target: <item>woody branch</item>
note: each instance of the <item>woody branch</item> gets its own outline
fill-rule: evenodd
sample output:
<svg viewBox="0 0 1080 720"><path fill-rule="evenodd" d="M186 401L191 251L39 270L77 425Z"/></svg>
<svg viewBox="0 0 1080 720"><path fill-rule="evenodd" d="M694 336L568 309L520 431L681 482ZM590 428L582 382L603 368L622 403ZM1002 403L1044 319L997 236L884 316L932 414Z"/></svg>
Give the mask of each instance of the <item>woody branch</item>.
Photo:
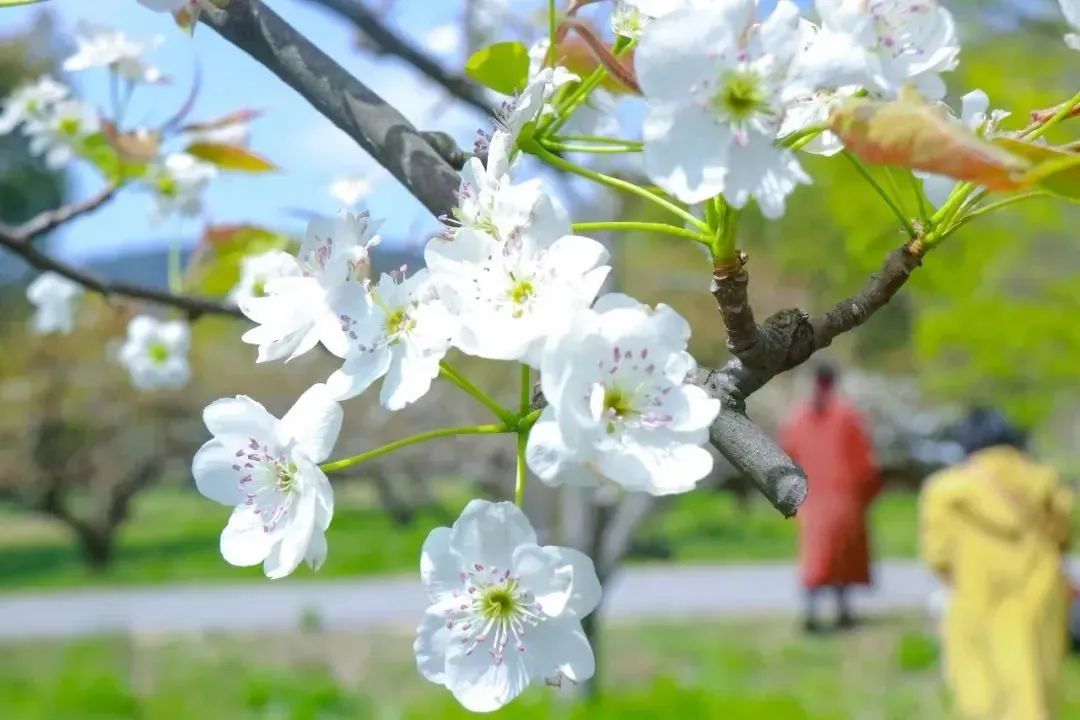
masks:
<svg viewBox="0 0 1080 720"><path fill-rule="evenodd" d="M211 299L179 294L140 285L107 279L60 260L35 246L34 241L41 236L89 213L105 204L115 195L117 188L110 186L87 200L43 213L19 226L0 225L0 245L21 258L38 270L55 272L87 289L109 298L119 296L151 302L180 309L193 319L205 314L226 315L240 317L241 313L235 306Z"/></svg>

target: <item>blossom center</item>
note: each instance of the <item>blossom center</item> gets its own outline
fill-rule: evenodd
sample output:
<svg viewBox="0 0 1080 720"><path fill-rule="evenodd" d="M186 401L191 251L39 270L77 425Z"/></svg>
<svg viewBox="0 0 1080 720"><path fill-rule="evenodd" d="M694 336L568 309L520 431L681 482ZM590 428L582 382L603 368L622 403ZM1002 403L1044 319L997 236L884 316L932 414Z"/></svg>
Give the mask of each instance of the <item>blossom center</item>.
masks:
<svg viewBox="0 0 1080 720"><path fill-rule="evenodd" d="M484 591L481 597L482 612L488 619L500 622L508 619L517 611L517 601L510 586L491 586Z"/></svg>
<svg viewBox="0 0 1080 720"><path fill-rule="evenodd" d="M518 652L526 652L526 634L546 619L541 606L511 571L476 563L461 574L463 588L453 591L449 608L446 612L446 628L454 633L457 640L465 645L465 655L472 655L479 647L485 647L496 666L503 662L506 649L512 642Z"/></svg>
<svg viewBox="0 0 1080 720"><path fill-rule="evenodd" d="M169 349L164 343L158 342L153 342L147 348L147 355L152 363L159 366L165 364L169 359L171 354Z"/></svg>
<svg viewBox="0 0 1080 720"><path fill-rule="evenodd" d="M767 111L767 99L759 73L752 70L736 70L728 73L721 79L721 87L713 98L713 104L716 109L728 115L735 121L744 121L756 114Z"/></svg>
<svg viewBox="0 0 1080 720"><path fill-rule="evenodd" d="M266 296L266 278L257 278L253 284L252 289L252 295L257 298Z"/></svg>
<svg viewBox="0 0 1080 720"><path fill-rule="evenodd" d="M390 337L394 337L410 329L413 325L411 319L405 310L399 308L389 313L386 318L386 334Z"/></svg>
<svg viewBox="0 0 1080 720"><path fill-rule="evenodd" d="M634 412L634 399L632 394L624 392L622 389L615 387L607 387L604 392L603 407L606 414L612 415L619 419L623 419L630 415Z"/></svg>
<svg viewBox="0 0 1080 720"><path fill-rule="evenodd" d="M509 292L510 299L517 305L522 305L531 299L535 294L536 290L531 280L523 279L515 282Z"/></svg>
<svg viewBox="0 0 1080 720"><path fill-rule="evenodd" d="M245 495L247 505L252 506L262 522L264 532L270 532L286 517L299 490L298 485L299 469L295 462L289 459L283 450L275 450L253 438L249 438L248 446L237 449L235 454L236 460L231 468L241 476L239 480L241 490Z"/></svg>

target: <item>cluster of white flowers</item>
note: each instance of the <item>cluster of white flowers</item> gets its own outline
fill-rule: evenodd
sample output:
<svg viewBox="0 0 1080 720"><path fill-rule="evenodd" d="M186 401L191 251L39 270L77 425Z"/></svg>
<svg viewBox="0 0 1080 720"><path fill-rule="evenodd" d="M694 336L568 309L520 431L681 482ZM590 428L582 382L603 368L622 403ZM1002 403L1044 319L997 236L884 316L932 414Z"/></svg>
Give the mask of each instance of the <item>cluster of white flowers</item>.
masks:
<svg viewBox="0 0 1080 720"><path fill-rule="evenodd" d="M21 125L21 131L29 140L29 150L33 155L43 157L49 169L62 169L84 145L88 137L99 131L100 126L97 116L83 103L71 97L67 87L46 76L32 83L19 87L6 99L3 110L0 114L0 135L9 134Z"/></svg>
<svg viewBox="0 0 1080 720"><path fill-rule="evenodd" d="M428 241L424 268L371 275L371 258L379 226L363 213L313 221L296 256L276 252L247 260L235 296L242 311L256 324L242 339L258 347L258 362L297 358L320 344L343 361L339 370L312 388L280 422L249 398L218 400L206 410L205 421L214 438L196 456L192 471L203 494L236 508L221 538L225 560L241 566L263 562L267 576L282 577L304 560L317 567L328 553L324 535L332 515L332 492L317 464L327 457L341 426L340 402L359 395L381 377L380 403L393 411L417 401L427 392L452 347L473 356L520 363L540 370L547 407L534 421L525 455L536 476L550 485L614 483L628 489L660 494L688 491L712 468L712 456L703 446L720 405L687 381L696 364L686 351L690 326L668 306L650 308L622 294L597 297L610 270L603 245L573 233L568 213L539 180L519 180L515 152L519 132L548 113L549 99L571 74L559 68L537 70L524 93L508 102L486 144L486 157L468 161L445 233ZM473 501L452 528L433 530L422 551L422 577L432 599L416 643L418 667L426 677L449 688L466 707L480 711L497 709L533 681L586 680L595 663L579 622L599 603L600 588L590 559L570 549L540 546L524 513L514 505Z"/></svg>
<svg viewBox="0 0 1080 720"><path fill-rule="evenodd" d="M635 68L649 107L644 129L646 170L652 180L679 199L692 204L721 194L732 207L741 208L753 197L764 215L775 218L783 213L786 197L799 185L810 181L792 152L778 145L778 139L823 124L835 100L860 90L893 97L904 83L912 83L934 100L945 94L939 73L956 67L958 48L952 16L932 0L817 0L820 27L800 17L797 7L788 0L781 0L767 18L759 21L755 0L688 0L680 4L627 0L640 13L654 18L642 27ZM840 146L827 132L812 149L834 153Z"/></svg>
<svg viewBox="0 0 1080 720"><path fill-rule="evenodd" d="M444 218L445 232L427 241L423 267L371 274L379 226L365 212L312 221L296 255L276 251L246 259L231 297L254 324L241 338L257 348L257 362L292 360L321 345L342 363L325 381L312 386L280 420L248 397L220 399L206 408L203 419L213 438L196 453L191 470L201 493L234 509L221 537L221 554L232 565L263 565L266 576L281 579L305 562L317 569L326 558L334 495L325 472L363 459L325 466L341 429L344 403L380 381L379 404L393 412L421 400L440 373L473 391L444 359L453 349L475 357L514 362L540 372L543 410L499 413L504 431L518 434L527 468L548 486L613 484L624 490L664 495L689 491L712 470L713 458L705 445L721 404L691 381L697 365L689 353L690 325L668 305L649 306L623 294L601 294L610 270L607 250L593 239L576 235L568 213L540 179L521 180L517 152L540 147L565 94L560 90L581 79L563 67L545 67L549 54L544 42L534 45L529 79L521 93L505 102L462 173L457 206ZM816 0L817 23L804 19L792 0L780 0L764 18L757 0L618 0L611 23L624 48L636 42L635 71L648 108L643 125L643 165L651 181L685 204L723 199L735 209L754 201L767 218L782 216L788 195L810 180L786 140L795 134L809 152L836 153L840 141L825 130L828 115L840 100L858 94L891 99L909 85L933 101L945 96L941 74L956 68L959 50L953 17L934 0ZM594 673L594 659L580 621L598 606L602 592L591 560L575 550L541 545L523 510L512 504L474 500L451 527L432 530L421 551L421 578L430 598L414 647L419 672L449 690L467 709L483 712L501 708L533 682L585 681ZM140 387L172 387L186 378L187 329L136 317L122 356ZM152 179L171 209L189 213L209 175L193 158L173 156ZM79 64L105 65L148 82L146 70L121 49L99 40L81 47ZM983 135L993 132L1002 115L989 113L984 93L965 95L962 124ZM603 95L593 95L596 118L573 134L608 143L615 126ZM197 14L210 0L138 0L154 10ZM362 183L341 183L333 189L349 206L370 189ZM24 106L61 102L40 90ZM935 203L940 178L927 177L927 191ZM1075 20L1075 0L1062 0L1069 21Z"/></svg>

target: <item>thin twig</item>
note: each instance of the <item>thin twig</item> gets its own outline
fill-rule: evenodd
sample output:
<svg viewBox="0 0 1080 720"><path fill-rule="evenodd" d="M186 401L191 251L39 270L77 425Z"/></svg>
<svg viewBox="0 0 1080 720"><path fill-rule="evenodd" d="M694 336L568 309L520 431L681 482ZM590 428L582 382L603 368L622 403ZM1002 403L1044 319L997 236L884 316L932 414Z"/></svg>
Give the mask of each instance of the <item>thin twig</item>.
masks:
<svg viewBox="0 0 1080 720"><path fill-rule="evenodd" d="M108 202L115 196L118 188L114 185L109 185L91 197L81 202L69 205L53 210L43 212L23 224L16 226L11 226L0 223L0 236L4 237L19 243L30 243L38 237L64 224L96 210Z"/></svg>
<svg viewBox="0 0 1080 720"><path fill-rule="evenodd" d="M449 73L438 62L408 40L392 30L371 10L358 0L307 0L338 14L355 24L374 44L378 53L397 57L414 68L430 80L441 86L451 95L487 115L492 114L492 108L484 99L477 86L465 77Z"/></svg>
<svg viewBox="0 0 1080 720"><path fill-rule="evenodd" d="M210 299L178 294L143 286L111 280L92 274L61 261L39 250L29 243L5 234L0 234L0 245L23 258L28 263L39 270L54 272L82 286L107 298L119 296L142 300L177 308L186 312L189 318L193 320L204 314L243 317L239 309L233 305Z"/></svg>

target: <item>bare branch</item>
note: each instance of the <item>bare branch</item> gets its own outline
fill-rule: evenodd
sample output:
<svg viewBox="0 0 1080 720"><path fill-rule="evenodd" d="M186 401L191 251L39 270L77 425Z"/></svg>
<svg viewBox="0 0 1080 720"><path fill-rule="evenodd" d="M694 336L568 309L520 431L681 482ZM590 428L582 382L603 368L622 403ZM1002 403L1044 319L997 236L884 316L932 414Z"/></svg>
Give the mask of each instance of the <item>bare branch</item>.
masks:
<svg viewBox="0 0 1080 720"><path fill-rule="evenodd" d="M205 298L176 294L148 287L110 280L90 273L63 262L39 250L28 242L0 233L0 246L5 247L39 270L54 272L106 297L122 296L174 307L186 312L191 320L205 314L244 317L236 306Z"/></svg>
<svg viewBox="0 0 1080 720"><path fill-rule="evenodd" d="M487 115L492 114L492 109L483 97L474 83L464 77L447 72L439 63L403 37L392 30L371 10L358 0L307 0L335 12L355 24L373 43L377 53L396 56L413 67L430 80L441 86L451 95Z"/></svg>
<svg viewBox="0 0 1080 720"><path fill-rule="evenodd" d="M694 381L722 402L722 410L710 430L711 442L735 467L750 477L775 507L787 516L793 515L806 495L806 475L764 431L745 417L745 399L780 373L802 364L816 352L829 346L836 337L861 325L896 294L920 264L924 249L918 242L910 242L888 254L879 271L873 275L857 294L840 302L824 315L813 317L799 309L781 310L759 326L754 319L747 293L748 276L743 255L734 268L718 268L714 274L712 290L729 333L728 346L736 357L720 370L700 368Z"/></svg>
<svg viewBox="0 0 1080 720"><path fill-rule="evenodd" d="M118 188L114 185L109 185L95 195L81 202L41 213L30 220L18 226L11 226L0 223L0 235L21 243L29 243L38 237L68 222L95 211L113 198Z"/></svg>
<svg viewBox="0 0 1080 720"><path fill-rule="evenodd" d="M456 204L455 194L460 180L454 169L402 114L335 62L320 49L259 0L231 0L226 10L209 10L201 15L201 20L263 65L303 96L320 112L351 137L395 177L436 216L449 213Z"/></svg>

